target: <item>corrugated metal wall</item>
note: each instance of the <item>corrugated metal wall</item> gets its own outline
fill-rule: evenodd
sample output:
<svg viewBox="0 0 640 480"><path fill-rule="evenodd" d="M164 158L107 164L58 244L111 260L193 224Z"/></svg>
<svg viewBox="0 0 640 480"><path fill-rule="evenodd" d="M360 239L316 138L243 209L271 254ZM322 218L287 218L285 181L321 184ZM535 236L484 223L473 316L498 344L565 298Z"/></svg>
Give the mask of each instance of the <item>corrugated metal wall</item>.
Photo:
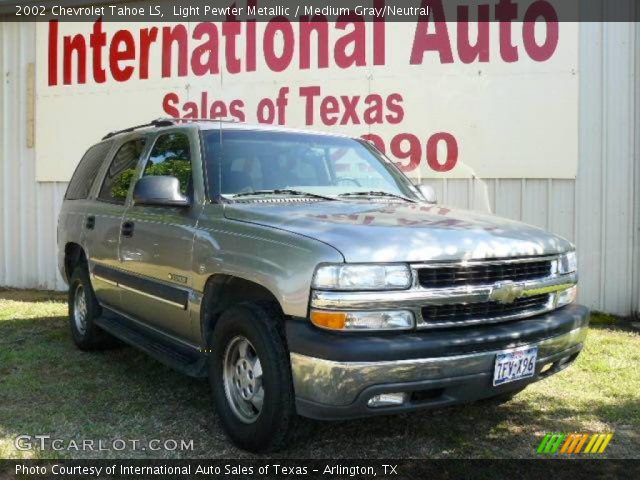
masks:
<svg viewBox="0 0 640 480"><path fill-rule="evenodd" d="M27 71L29 63L35 62L35 25L25 23L0 23L0 64L2 68L2 83L0 87L0 105L2 113L0 117L0 197L2 205L1 211L0 258L0 285L57 289L65 289L65 284L57 273L56 260L56 228L57 216L66 187L63 183L35 183L35 160L34 149L27 147Z"/></svg>
<svg viewBox="0 0 640 480"><path fill-rule="evenodd" d="M635 46L632 48L635 53L635 69L634 82L636 86L635 91L635 133L633 134L635 139L634 148L634 158L632 162L635 166L635 183L633 188L634 198L632 202L635 209L635 214L634 233L635 237L634 246L634 256L632 259L633 270L635 271L635 278L632 287L632 310L637 313L640 313L640 25L635 23Z"/></svg>
<svg viewBox="0 0 640 480"><path fill-rule="evenodd" d="M635 94L635 131L634 135L635 139L634 156L635 173L634 198L633 203L635 210L635 223L634 230L635 234L634 253L632 264L636 274L634 284L632 285L633 307L633 311L640 312L640 25L635 24L635 45L633 49L635 52L635 74L634 81L636 85Z"/></svg>
<svg viewBox="0 0 640 480"><path fill-rule="evenodd" d="M579 74L580 78L580 155L578 180L531 179L513 180L438 180L434 184L443 203L464 208L489 209L497 214L535 224L578 243L581 283L581 301L596 309L624 315L640 309L640 58L640 25L628 23L585 23L580 26ZM2 134L0 166L0 184L2 188L2 233L0 237L0 285L64 289L64 284L56 272L56 217L66 186L62 183L35 183L34 149L27 148L27 83L26 79L28 64L35 61L35 29L33 24L0 23L2 77L0 130Z"/></svg>

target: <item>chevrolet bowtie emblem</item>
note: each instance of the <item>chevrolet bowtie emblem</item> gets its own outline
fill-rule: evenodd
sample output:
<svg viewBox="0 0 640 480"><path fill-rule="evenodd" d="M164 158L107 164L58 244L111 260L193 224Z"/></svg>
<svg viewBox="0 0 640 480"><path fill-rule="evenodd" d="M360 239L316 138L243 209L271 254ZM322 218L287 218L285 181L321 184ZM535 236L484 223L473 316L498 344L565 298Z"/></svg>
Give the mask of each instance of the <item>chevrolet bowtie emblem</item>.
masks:
<svg viewBox="0 0 640 480"><path fill-rule="evenodd" d="M512 303L523 294L523 283L515 283L511 281L504 281L496 284L492 289L489 295L490 300L505 304Z"/></svg>

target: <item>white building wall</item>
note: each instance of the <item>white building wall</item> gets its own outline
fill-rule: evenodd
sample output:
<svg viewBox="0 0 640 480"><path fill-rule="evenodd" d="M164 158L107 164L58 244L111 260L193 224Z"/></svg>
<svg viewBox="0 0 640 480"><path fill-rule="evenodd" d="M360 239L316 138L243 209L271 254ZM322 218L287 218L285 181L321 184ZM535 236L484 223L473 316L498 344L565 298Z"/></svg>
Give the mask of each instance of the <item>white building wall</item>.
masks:
<svg viewBox="0 0 640 480"><path fill-rule="evenodd" d="M580 80L579 125L580 136L578 180L537 179L439 180L433 182L443 203L465 208L491 209L494 213L540 226L574 241L578 246L581 283L580 300L594 309L625 315L640 310L640 25L631 23L585 23L580 25L579 76ZM0 285L29 288L65 289L64 283L56 272L56 222L66 183L35 183L34 149L27 147L28 64L35 62L35 26L27 23L0 23L0 64L2 68L2 83L0 87L0 183L1 188Z"/></svg>

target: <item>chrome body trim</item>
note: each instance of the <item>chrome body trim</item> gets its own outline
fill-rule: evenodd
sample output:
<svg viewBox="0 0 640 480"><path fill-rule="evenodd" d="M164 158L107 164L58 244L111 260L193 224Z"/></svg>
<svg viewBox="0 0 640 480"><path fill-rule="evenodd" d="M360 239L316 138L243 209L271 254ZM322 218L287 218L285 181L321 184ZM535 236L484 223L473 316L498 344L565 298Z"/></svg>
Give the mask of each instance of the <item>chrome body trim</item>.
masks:
<svg viewBox="0 0 640 480"><path fill-rule="evenodd" d="M512 259L466 262L418 264L411 264L413 278L411 287L404 290L372 291L338 291L312 290L310 304L311 308L327 310L365 310L408 309L414 313L417 328L438 328L493 323L529 317L556 309L556 294L577 284L577 273L559 274L557 266L559 255ZM497 282L492 284L439 288L424 288L418 282L418 268L458 267L467 265L534 262L552 260L551 274L540 279L511 282ZM514 314L453 322L429 322L422 317L422 307L430 305L464 304L496 301L496 292L507 284L513 284L517 291L517 298L549 294L549 299L541 308L529 309Z"/></svg>
<svg viewBox="0 0 640 480"><path fill-rule="evenodd" d="M91 278L94 279L98 280L110 285L117 287L119 286L117 282L111 280L96 274L91 274Z"/></svg>
<svg viewBox="0 0 640 480"><path fill-rule="evenodd" d="M477 260L473 259L468 261L462 261L448 262L450 261L423 263L413 263L412 268L416 269L429 268L458 267L476 265L495 265L510 264L534 262L545 261L553 261L558 259L559 255L542 255L540 256L536 256L498 259L500 258L488 260Z"/></svg>
<svg viewBox="0 0 640 480"><path fill-rule="evenodd" d="M178 308L184 311L185 306L179 303L171 301L155 295L150 294L141 290L122 284L118 284L119 287L125 290L133 292L154 300L160 301L161 302Z"/></svg>
<svg viewBox="0 0 640 480"><path fill-rule="evenodd" d="M179 303L171 301L155 295L150 294L141 290L125 285L121 283L110 280L96 274L92 274L92 278L99 280L106 283L135 293L160 302L173 306L182 310L184 310L185 306Z"/></svg>
<svg viewBox="0 0 640 480"><path fill-rule="evenodd" d="M433 380L492 372L497 353L519 346L515 338L512 344L506 344L499 350L444 357L374 362L340 362L311 357L297 353L290 353L294 389L297 397L325 405L338 406L348 405L354 402L359 393L367 387L389 383L393 384L426 380ZM538 362L543 363L546 358L563 351L582 344L587 336L587 326L583 326L561 335L525 345L538 347Z"/></svg>

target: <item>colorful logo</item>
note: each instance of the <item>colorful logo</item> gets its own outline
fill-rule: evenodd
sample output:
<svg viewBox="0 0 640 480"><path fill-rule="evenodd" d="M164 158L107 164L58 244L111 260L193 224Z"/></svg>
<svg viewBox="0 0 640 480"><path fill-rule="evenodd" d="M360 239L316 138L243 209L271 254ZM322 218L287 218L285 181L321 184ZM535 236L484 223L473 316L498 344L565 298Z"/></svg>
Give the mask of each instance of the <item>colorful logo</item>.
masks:
<svg viewBox="0 0 640 480"><path fill-rule="evenodd" d="M573 433L569 434L563 433L550 433L545 435L537 449L538 454L585 454L601 454L605 451L613 436L613 433Z"/></svg>

